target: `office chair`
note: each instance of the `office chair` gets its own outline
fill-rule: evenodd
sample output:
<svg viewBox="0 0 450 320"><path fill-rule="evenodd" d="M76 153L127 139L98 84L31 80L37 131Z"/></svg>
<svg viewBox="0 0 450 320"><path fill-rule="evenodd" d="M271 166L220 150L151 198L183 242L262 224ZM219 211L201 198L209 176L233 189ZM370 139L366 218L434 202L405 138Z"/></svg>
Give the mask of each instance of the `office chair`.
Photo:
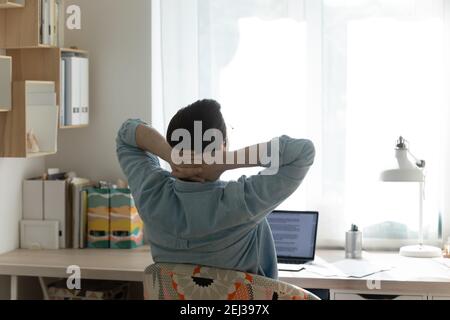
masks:
<svg viewBox="0 0 450 320"><path fill-rule="evenodd" d="M144 299L149 300L320 300L317 296L305 290L289 284L260 276L243 272L200 266L180 264L154 264L145 269L144 280Z"/></svg>

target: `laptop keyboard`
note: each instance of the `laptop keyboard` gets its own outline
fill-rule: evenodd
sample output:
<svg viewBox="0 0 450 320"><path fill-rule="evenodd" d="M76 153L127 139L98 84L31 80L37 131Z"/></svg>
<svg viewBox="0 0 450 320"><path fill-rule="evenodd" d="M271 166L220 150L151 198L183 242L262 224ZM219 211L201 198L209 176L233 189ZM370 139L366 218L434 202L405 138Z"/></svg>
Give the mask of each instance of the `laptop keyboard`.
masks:
<svg viewBox="0 0 450 320"><path fill-rule="evenodd" d="M287 264L305 264L307 261L306 260L296 259L278 259L278 263Z"/></svg>

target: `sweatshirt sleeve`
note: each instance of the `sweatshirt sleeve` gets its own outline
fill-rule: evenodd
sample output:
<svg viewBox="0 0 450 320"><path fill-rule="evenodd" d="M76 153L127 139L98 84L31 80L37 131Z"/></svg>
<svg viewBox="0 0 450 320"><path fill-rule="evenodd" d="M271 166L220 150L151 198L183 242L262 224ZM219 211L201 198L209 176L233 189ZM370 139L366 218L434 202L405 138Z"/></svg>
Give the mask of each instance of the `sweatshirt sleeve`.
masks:
<svg viewBox="0 0 450 320"><path fill-rule="evenodd" d="M234 199L239 199L233 212L240 212L239 216L234 216L236 223L241 223L248 221L258 223L275 209L298 189L314 162L315 154L315 149L314 145L311 141L302 139L293 139L287 136L283 136L279 138L279 163L278 170L270 174L261 173L257 175L249 177L241 177L237 182L229 183L224 192L224 200L230 202L228 207L233 207L231 203Z"/></svg>
<svg viewBox="0 0 450 320"><path fill-rule="evenodd" d="M147 125L145 122L135 119L131 119L124 122L118 132L116 140L116 150L118 159L121 167L127 179L136 201L142 205L142 200L140 196L143 192L148 192L153 190L158 191L158 185L168 176L161 167L158 157L139 148L136 143L136 130L138 126L142 124Z"/></svg>

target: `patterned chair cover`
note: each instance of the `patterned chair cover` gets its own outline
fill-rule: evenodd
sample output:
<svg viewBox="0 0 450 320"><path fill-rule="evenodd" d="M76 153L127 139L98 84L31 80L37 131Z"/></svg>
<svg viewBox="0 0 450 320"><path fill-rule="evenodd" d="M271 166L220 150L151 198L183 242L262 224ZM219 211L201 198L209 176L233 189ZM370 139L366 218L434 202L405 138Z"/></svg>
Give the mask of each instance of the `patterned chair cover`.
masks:
<svg viewBox="0 0 450 320"><path fill-rule="evenodd" d="M155 264L148 267L145 272L144 279L144 298L147 300L319 300L319 298L305 290L289 284L260 276L241 272L208 267L190 265L174 264Z"/></svg>

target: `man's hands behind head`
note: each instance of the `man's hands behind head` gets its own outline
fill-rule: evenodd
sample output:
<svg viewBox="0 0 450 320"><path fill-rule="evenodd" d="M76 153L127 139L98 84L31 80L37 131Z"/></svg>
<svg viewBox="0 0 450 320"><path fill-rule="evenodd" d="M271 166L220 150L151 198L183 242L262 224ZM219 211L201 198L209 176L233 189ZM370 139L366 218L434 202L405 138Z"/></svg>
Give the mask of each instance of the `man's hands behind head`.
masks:
<svg viewBox="0 0 450 320"><path fill-rule="evenodd" d="M205 183L206 182L213 182L218 180L225 171L227 171L227 166L223 164L206 164L203 158L198 158L191 152L190 160L186 161L179 165L172 162L170 163L172 170L172 175L176 178L189 181ZM202 164L195 164L197 158L197 162Z"/></svg>

